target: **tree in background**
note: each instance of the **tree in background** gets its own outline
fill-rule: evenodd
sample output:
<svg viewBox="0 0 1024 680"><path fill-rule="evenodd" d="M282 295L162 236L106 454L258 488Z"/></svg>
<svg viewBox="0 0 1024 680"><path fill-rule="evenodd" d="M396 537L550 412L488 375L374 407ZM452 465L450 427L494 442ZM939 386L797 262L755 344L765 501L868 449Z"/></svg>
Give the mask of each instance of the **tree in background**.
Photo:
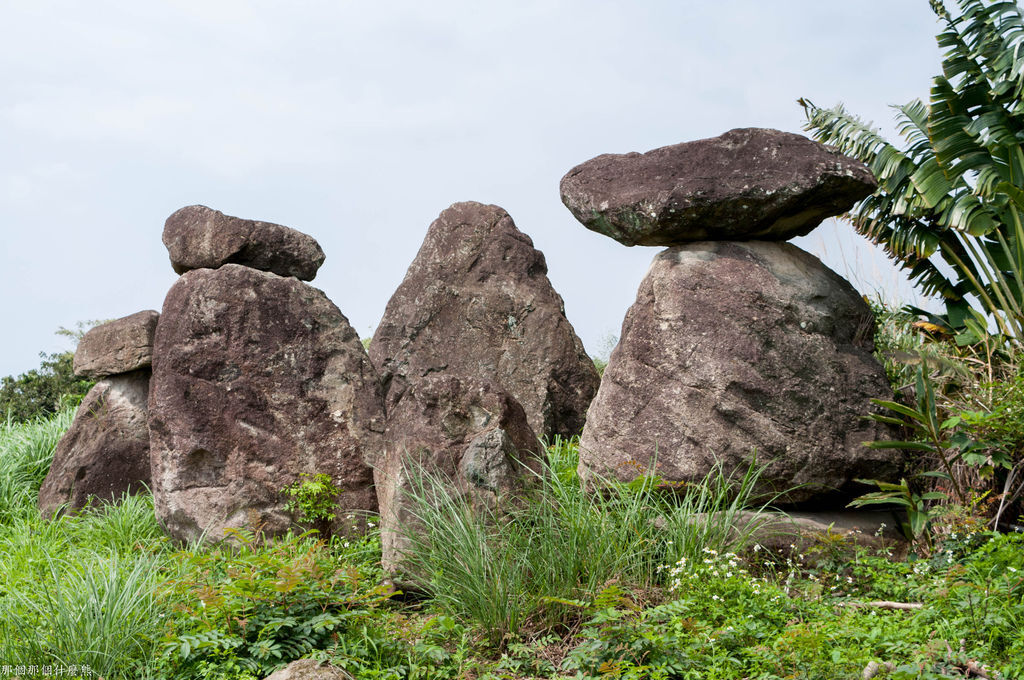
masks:
<svg viewBox="0 0 1024 680"><path fill-rule="evenodd" d="M16 377L8 376L0 378L0 417L21 422L40 416L45 417L57 412L65 403L79 403L95 383L75 377L73 370L74 350L50 354L40 353L42 360L39 368L30 370ZM61 327L56 331L57 335L69 338L76 345L91 327L107 322L104 320L79 321L73 329Z"/></svg>
<svg viewBox="0 0 1024 680"><path fill-rule="evenodd" d="M841 105L825 110L801 98L807 117L806 127L816 139L866 163L880 182L877 192L860 203L849 216L858 232L880 245L909 273L909 277L925 294L943 297L947 314L932 319L959 333L965 343L978 333L964 330L972 318L971 305L980 306L1002 334L1018 344L1024 340L1024 136L1024 22L1017 2L982 0L957 0L958 12L949 11L942 0L931 0L932 9L945 26L936 39L943 50L942 74L934 77L929 105L918 100L896 107L899 131L909 144L905 150L895 147Z"/></svg>
<svg viewBox="0 0 1024 680"><path fill-rule="evenodd" d="M0 379L0 417L5 417L15 421L27 421L39 416L45 417L57 412L68 400L80 401L92 386L92 382L75 377L72 369L73 351L68 351L63 353L41 354L42 359L40 368L30 370L16 377L6 376Z"/></svg>

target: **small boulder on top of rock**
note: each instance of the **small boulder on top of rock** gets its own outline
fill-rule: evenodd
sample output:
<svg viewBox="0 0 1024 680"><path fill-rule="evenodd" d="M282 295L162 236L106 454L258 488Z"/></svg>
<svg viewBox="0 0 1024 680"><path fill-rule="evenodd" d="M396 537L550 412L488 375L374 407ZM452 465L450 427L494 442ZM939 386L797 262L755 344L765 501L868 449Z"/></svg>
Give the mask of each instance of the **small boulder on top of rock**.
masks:
<svg viewBox="0 0 1024 680"><path fill-rule="evenodd" d="M73 370L78 375L92 380L149 367L152 363L153 340L159 313L153 310L146 310L90 328L79 341L73 360Z"/></svg>
<svg viewBox="0 0 1024 680"><path fill-rule="evenodd" d="M66 504L70 510L79 510L94 501L106 502L119 501L125 493L134 494L142 491L150 484L149 438L147 423L147 401L151 370L147 368L129 373L107 377L96 384L84 398L69 429L60 440L54 452L53 461L39 493L38 506L43 516L50 516L61 506Z"/></svg>
<svg viewBox="0 0 1024 680"><path fill-rule="evenodd" d="M544 453L521 405L507 392L492 381L447 375L430 375L413 384L388 414L383 464L375 468L374 475L380 507L384 567L393 572L400 571L409 542L409 532L416 532L416 503L407 494L416 492L421 481L411 477L416 473L425 473L444 485L451 494L466 498L475 509L497 511L500 503L522 488L539 472Z"/></svg>
<svg viewBox="0 0 1024 680"><path fill-rule="evenodd" d="M644 153L604 154L572 168L561 180L561 199L576 218L588 228L627 245L671 246L701 240L784 240L809 233L824 219L844 212L874 191L877 185L867 166L805 136L769 129L747 128L732 130L718 137L667 146Z"/></svg>
<svg viewBox="0 0 1024 680"><path fill-rule="evenodd" d="M298 280L229 263L217 269L198 269L181 276L167 294L156 336L149 419L154 498L157 516L173 537L191 541L206 532L208 540L221 540L227 528L259 529L269 536L281 534L293 524L283 489L303 474L326 474L341 491L333 531L345 532L347 513L377 510L369 461L380 456L385 419L379 379L356 334L338 308L322 292Z"/></svg>
<svg viewBox="0 0 1024 680"><path fill-rule="evenodd" d="M192 205L178 210L166 220L162 240L168 250L174 271L179 274L198 268L217 268L225 264L237 264L283 276L293 276L306 281L312 280L326 257L314 237L282 225L233 217L201 205Z"/></svg>
<svg viewBox="0 0 1024 680"><path fill-rule="evenodd" d="M433 222L401 285L390 299L368 350L383 379L388 408L399 400L406 388L431 372L493 380L515 397L525 410L532 428L539 436L578 435L599 382L597 372L565 314L563 301L548 280L545 258L502 207L467 201L450 206Z"/></svg>
<svg viewBox="0 0 1024 680"><path fill-rule="evenodd" d="M863 442L895 438L888 428L867 418L871 398L893 399L884 369L873 356L874 319L868 305L850 285L813 256L786 242L701 242L670 248L656 256L624 321L619 343L612 353L580 440L580 478L604 477L626 481L655 466L664 480L691 482L703 479L719 462L726 474L743 474L753 461L765 468L760 480L761 491L785 493L780 502L848 500L865 489L853 479L898 480L904 458L898 450L866 448Z"/></svg>

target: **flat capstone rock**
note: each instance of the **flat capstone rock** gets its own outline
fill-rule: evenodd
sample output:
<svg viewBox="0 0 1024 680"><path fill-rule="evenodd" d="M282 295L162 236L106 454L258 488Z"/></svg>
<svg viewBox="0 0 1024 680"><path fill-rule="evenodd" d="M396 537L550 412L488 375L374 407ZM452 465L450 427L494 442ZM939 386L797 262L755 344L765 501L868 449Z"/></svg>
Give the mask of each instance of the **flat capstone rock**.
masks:
<svg viewBox="0 0 1024 680"><path fill-rule="evenodd" d="M108 376L126 373L152 366L154 333L160 314L153 310L145 310L91 328L80 340L73 359L73 369L76 375L92 380L98 380Z"/></svg>
<svg viewBox="0 0 1024 680"><path fill-rule="evenodd" d="M770 129L746 128L732 130L718 137L662 147L645 153L604 154L572 168L561 180L561 200L584 226L626 245L671 246L705 240L786 240L809 233L826 218L844 213L875 190L878 184L864 164L800 135Z"/></svg>

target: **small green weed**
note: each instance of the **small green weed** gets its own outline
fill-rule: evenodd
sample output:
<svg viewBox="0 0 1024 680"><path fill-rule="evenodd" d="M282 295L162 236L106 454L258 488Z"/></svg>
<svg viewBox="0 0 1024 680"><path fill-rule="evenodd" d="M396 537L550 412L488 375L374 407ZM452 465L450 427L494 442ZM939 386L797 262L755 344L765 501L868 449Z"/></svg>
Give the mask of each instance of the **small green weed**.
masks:
<svg viewBox="0 0 1024 680"><path fill-rule="evenodd" d="M296 481L281 490L289 498L284 510L294 513L299 521L309 523L326 539L330 538L332 522L336 519L336 500L342 490L334 485L330 476L323 473L314 474L302 473Z"/></svg>

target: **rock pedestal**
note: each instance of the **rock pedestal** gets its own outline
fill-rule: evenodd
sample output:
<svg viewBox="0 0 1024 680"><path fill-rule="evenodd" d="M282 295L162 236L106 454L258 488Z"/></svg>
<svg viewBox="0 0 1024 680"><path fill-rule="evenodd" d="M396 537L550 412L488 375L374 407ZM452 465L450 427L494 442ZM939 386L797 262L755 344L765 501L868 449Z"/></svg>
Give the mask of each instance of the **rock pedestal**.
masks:
<svg viewBox="0 0 1024 680"><path fill-rule="evenodd" d="M229 263L216 269L198 269L184 274L168 292L155 338L153 378L150 394L150 426L154 498L158 517L175 538L191 540L205 533L211 541L223 538L225 529L239 527L275 535L288 529L293 519L284 509L282 489L303 474L326 473L342 491L338 501L339 531L346 512L377 510L369 462L381 452L384 415L378 377L350 323L322 292L298 280Z"/></svg>
<svg viewBox="0 0 1024 680"><path fill-rule="evenodd" d="M73 366L76 374L99 382L93 387L80 404L72 424L55 449L51 467L40 490L38 505L43 516L51 516L61 505L70 510L79 510L94 502L111 502L146 489L150 483L148 417L147 402L153 352L153 338L159 314L152 310L146 310L92 328L80 340L74 356Z"/></svg>
<svg viewBox="0 0 1024 680"><path fill-rule="evenodd" d="M860 493L850 487L854 478L889 479L899 475L901 463L899 452L866 448L862 442L893 437L877 423L865 419L871 398L893 397L882 366L873 358L873 314L852 286L814 258L789 243L755 242L703 242L671 248L657 255L623 324L620 341L611 356L581 439L579 472L586 481L598 476L624 480L653 469L667 481L699 481L719 462L726 473L742 474L751 463L767 466L762 476L761 492L784 494L779 501L791 503Z"/></svg>
<svg viewBox="0 0 1024 680"><path fill-rule="evenodd" d="M464 498L476 509L494 512L537 477L544 452L528 423L525 412L517 401L493 382L470 378L437 375L424 378L408 389L399 403L389 412L383 463L374 470L380 507L384 568L394 573L401 572L410 535L418 531L417 512L421 505L409 496L432 489L431 484L441 484L445 493Z"/></svg>
<svg viewBox="0 0 1024 680"><path fill-rule="evenodd" d="M144 490L150 483L149 438L147 423L147 398L150 379L150 369L142 369L129 373L107 377L96 384L84 398L69 429L61 439L54 452L53 462L40 490L38 505L43 516L50 516L63 505L70 510L78 510L94 502L111 502L120 500L124 494L133 494Z"/></svg>
<svg viewBox="0 0 1024 680"><path fill-rule="evenodd" d="M492 380L512 395L525 409L531 427L539 436L574 435L582 428L586 411L599 382L594 366L565 316L563 301L549 283L544 255L534 248L531 239L517 229L509 215L498 206L469 202L452 204L432 225L403 282L389 302L368 352L383 377L388 408L397 403L411 384L432 373Z"/></svg>
<svg viewBox="0 0 1024 680"><path fill-rule="evenodd" d="M812 256L781 240L810 232L822 219L843 212L877 187L866 165L794 133L753 128L733 130L718 137L665 147L642 154L603 155L577 166L561 180L562 201L585 226L628 245L670 245L654 261L623 324L619 343L611 355L580 441L579 474L587 483L602 478L628 480L651 471L668 481L694 482L713 472L740 476L753 465L762 468L758 490L781 503L836 503L863 491L852 487L854 478L895 479L902 470L902 456L896 451L868 449L864 442L893 438L894 433L867 418L871 398L893 397L883 367L872 357L874 316L853 288Z"/></svg>

